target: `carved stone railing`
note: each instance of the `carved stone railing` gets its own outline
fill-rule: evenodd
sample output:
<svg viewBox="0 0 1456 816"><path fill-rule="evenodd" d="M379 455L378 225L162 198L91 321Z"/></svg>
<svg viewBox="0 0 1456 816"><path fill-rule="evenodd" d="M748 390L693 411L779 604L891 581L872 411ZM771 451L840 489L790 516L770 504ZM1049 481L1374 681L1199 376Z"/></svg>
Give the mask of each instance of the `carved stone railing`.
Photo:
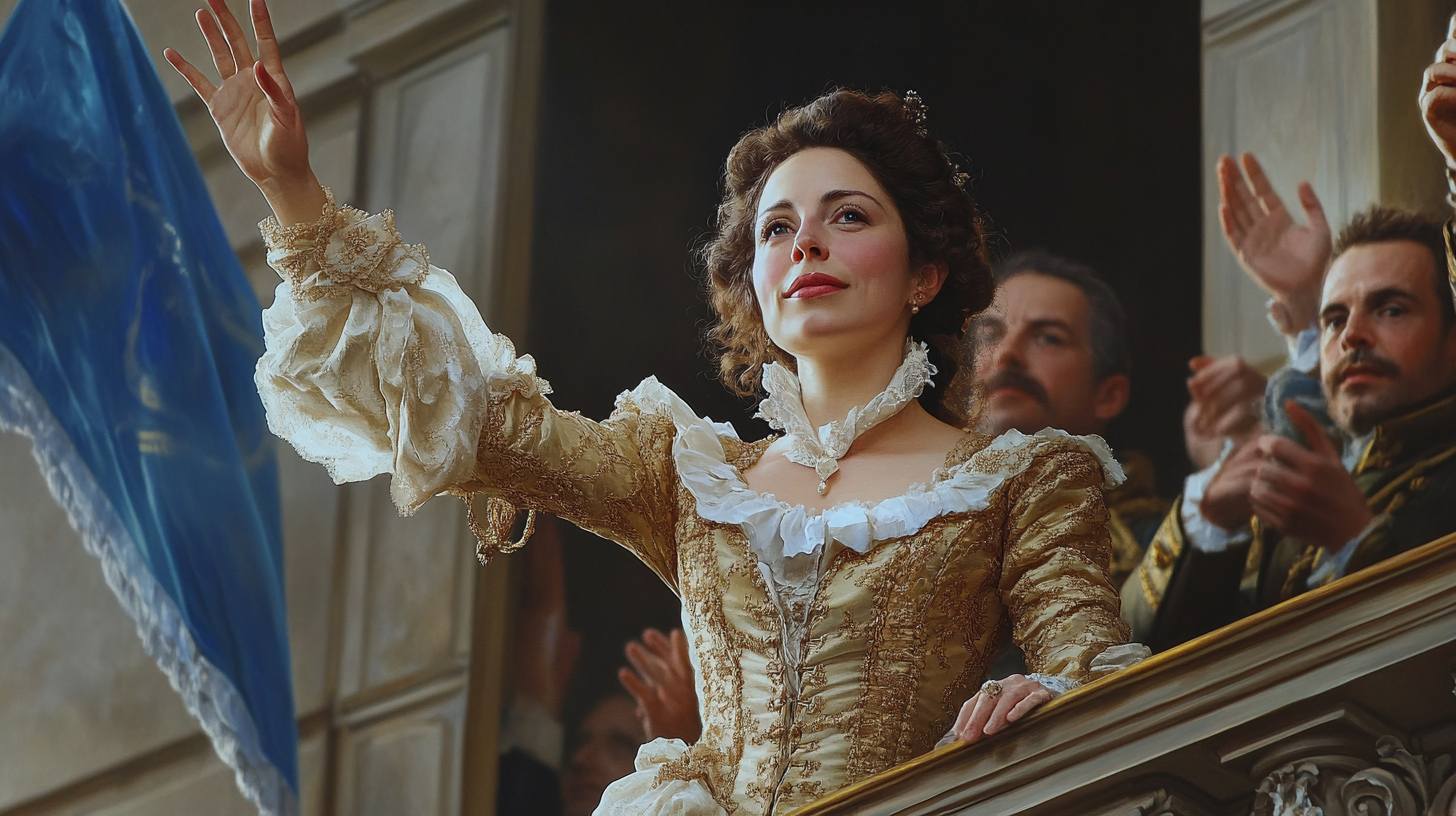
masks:
<svg viewBox="0 0 1456 816"><path fill-rule="evenodd" d="M1006 731L976 744L950 746L854 785L797 811L795 816L974 814L1060 816L1456 816L1456 782L1450 757L1456 750L1456 538L1451 535L1152 658L1124 672L1067 694Z"/></svg>

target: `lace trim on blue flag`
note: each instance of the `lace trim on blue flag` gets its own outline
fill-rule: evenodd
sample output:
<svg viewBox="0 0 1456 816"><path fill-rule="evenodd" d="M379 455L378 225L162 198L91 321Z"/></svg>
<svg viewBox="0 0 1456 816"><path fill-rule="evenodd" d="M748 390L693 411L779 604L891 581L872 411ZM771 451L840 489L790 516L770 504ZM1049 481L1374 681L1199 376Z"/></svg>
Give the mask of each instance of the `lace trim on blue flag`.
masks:
<svg viewBox="0 0 1456 816"><path fill-rule="evenodd" d="M175 602L158 586L120 518L38 392L23 367L6 346L0 343L0 431L15 431L31 439L33 454L51 492L79 534L87 551L101 561L104 576L127 615L135 622L146 652L152 656L211 740L218 755L234 770L240 790L259 808L261 816L298 816L298 798L273 764L263 755L254 724L232 682L200 654Z"/></svg>

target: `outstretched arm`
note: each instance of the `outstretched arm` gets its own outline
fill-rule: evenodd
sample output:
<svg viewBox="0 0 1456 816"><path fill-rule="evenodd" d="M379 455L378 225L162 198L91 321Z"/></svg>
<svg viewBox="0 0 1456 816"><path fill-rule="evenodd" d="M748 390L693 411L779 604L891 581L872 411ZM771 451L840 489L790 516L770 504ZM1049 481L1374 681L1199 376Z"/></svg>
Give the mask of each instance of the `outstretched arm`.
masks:
<svg viewBox="0 0 1456 816"><path fill-rule="evenodd" d="M255 376L272 432L293 444L303 458L325 465L338 483L390 473L393 501L406 515L440 492L490 496L487 549L510 520L502 505L548 511L625 545L671 583L676 573L670 523L675 506L669 481L672 420L632 406L602 424L556 410L546 399L550 386L537 377L533 360L517 356L509 340L491 332L451 274L430 264L424 246L404 244L389 212L373 215L337 205L310 169L307 139L264 0L250 0L260 59L254 61L244 31L222 0L208 0L212 12L196 15L222 84L217 85L172 48L165 55L205 102L232 157L267 198L277 217L261 224L271 265L285 280L263 318L266 347Z"/></svg>
<svg viewBox="0 0 1456 816"><path fill-rule="evenodd" d="M223 0L207 0L213 14L199 9L195 15L222 83L215 86L205 74L170 47L163 56L183 76L206 105L219 130L226 147L244 174L259 187L282 225L291 225L317 220L326 197L310 166L307 137L293 90L284 69L265 0L251 0L252 23L260 57L255 61L242 28Z"/></svg>
<svg viewBox="0 0 1456 816"><path fill-rule="evenodd" d="M1299 195L1308 223L1302 227L1296 224L1254 156L1246 152L1241 158L1242 172L1231 156L1224 155L1218 162L1220 201L1220 220L1225 237L1240 264L1256 282L1273 296L1275 303L1272 315L1285 335L1293 335L1313 325L1318 309L1321 282L1330 258L1332 244L1331 231L1319 200L1308 182L1300 183Z"/></svg>

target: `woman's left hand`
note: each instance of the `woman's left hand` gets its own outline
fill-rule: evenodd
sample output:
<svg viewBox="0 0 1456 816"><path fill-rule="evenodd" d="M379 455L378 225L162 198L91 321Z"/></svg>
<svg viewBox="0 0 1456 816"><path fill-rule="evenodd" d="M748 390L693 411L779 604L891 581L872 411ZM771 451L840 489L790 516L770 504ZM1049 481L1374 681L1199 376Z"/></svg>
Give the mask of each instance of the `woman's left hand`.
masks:
<svg viewBox="0 0 1456 816"><path fill-rule="evenodd" d="M951 733L958 740L969 743L998 732L1025 715L1038 706L1052 699L1054 695L1036 681L1022 675L1017 674L986 685L963 705Z"/></svg>

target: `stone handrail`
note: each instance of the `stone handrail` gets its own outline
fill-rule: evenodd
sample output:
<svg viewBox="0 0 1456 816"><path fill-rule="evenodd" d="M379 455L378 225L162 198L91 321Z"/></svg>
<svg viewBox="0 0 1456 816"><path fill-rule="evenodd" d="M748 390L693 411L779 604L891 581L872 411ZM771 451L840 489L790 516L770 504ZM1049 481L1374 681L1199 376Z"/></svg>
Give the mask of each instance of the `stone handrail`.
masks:
<svg viewBox="0 0 1456 816"><path fill-rule="evenodd" d="M1121 673L1067 693L1006 731L973 745L952 745L860 782L796 811L794 816L992 814L1174 816L1222 816L1226 814L1356 816L1456 816L1456 782L1448 755L1456 752L1456 540L1455 534L1393 558L1149 659Z"/></svg>

